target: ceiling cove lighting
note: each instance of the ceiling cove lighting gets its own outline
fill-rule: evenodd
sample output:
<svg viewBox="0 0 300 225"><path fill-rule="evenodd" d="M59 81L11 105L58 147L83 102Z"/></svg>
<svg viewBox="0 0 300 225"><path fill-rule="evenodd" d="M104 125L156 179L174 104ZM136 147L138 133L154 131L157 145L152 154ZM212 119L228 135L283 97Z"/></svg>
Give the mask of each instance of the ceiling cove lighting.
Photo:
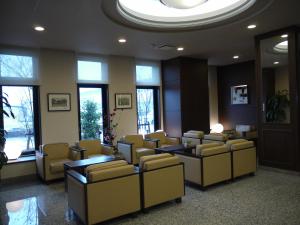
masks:
<svg viewBox="0 0 300 225"><path fill-rule="evenodd" d="M127 42L128 41L124 38L119 38L118 41L119 43L123 43L122 44Z"/></svg>
<svg viewBox="0 0 300 225"><path fill-rule="evenodd" d="M254 24L250 24L252 25L248 25L247 28L250 29L255 29L257 26Z"/></svg>
<svg viewBox="0 0 300 225"><path fill-rule="evenodd" d="M162 3L169 7L180 9L187 9L195 7L206 2L208 0L160 0Z"/></svg>
<svg viewBox="0 0 300 225"><path fill-rule="evenodd" d="M239 57L240 56L237 55L233 56L233 59L239 59Z"/></svg>
<svg viewBox="0 0 300 225"><path fill-rule="evenodd" d="M197 27L219 22L228 19L241 13L253 6L256 2L256 0L117 0L117 10L120 15L128 21L137 24L148 27L157 28L167 28L171 29L178 28Z"/></svg>
<svg viewBox="0 0 300 225"><path fill-rule="evenodd" d="M42 26L34 26L34 30L41 32L45 30L46 29Z"/></svg>
<svg viewBox="0 0 300 225"><path fill-rule="evenodd" d="M178 46L177 51L183 51L184 49L184 47L179 47Z"/></svg>

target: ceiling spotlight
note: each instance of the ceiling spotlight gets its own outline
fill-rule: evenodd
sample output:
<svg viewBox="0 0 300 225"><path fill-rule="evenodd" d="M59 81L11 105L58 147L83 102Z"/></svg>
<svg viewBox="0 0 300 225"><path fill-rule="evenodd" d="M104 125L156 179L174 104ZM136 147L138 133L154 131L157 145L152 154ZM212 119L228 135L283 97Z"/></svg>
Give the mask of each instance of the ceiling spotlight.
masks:
<svg viewBox="0 0 300 225"><path fill-rule="evenodd" d="M34 26L34 30L39 31L40 32L45 30L45 28L41 26Z"/></svg>
<svg viewBox="0 0 300 225"><path fill-rule="evenodd" d="M285 34L281 35L281 38L287 38L288 36L288 34Z"/></svg>
<svg viewBox="0 0 300 225"><path fill-rule="evenodd" d="M128 41L124 38L121 38L117 40L119 41L117 42L122 43L126 43Z"/></svg>
<svg viewBox="0 0 300 225"><path fill-rule="evenodd" d="M237 55L233 56L233 59L239 59L239 57L240 56Z"/></svg>
<svg viewBox="0 0 300 225"><path fill-rule="evenodd" d="M256 28L256 25L254 24L249 25L247 27L248 29L252 29Z"/></svg>
<svg viewBox="0 0 300 225"><path fill-rule="evenodd" d="M183 47L179 47L178 46L177 51L183 51L185 49Z"/></svg>
<svg viewBox="0 0 300 225"><path fill-rule="evenodd" d="M276 61L272 64L276 65L279 64L279 63L280 62Z"/></svg>

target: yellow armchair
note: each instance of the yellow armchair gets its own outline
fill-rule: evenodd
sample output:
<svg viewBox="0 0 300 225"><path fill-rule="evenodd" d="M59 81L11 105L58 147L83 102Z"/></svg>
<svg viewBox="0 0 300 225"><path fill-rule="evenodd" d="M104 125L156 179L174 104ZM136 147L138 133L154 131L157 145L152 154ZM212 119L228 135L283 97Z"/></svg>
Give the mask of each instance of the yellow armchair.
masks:
<svg viewBox="0 0 300 225"><path fill-rule="evenodd" d="M175 137L170 137L166 136L166 133L162 131L160 131L158 132L150 133L145 135L145 138L153 141L157 141L156 147L168 147L174 145L179 145L180 143L180 139Z"/></svg>
<svg viewBox="0 0 300 225"><path fill-rule="evenodd" d="M78 150L74 149L74 154L76 154L76 159L80 159L81 158L79 153L80 153L80 151L83 151L83 157L84 159L89 158L91 158L103 155L112 155L113 153L113 147L101 144L100 140L96 139L92 139L94 140L83 140L79 141L79 149L80 149L78 153Z"/></svg>
<svg viewBox="0 0 300 225"><path fill-rule="evenodd" d="M64 163L74 160L74 156L67 143L53 143L51 144L47 144L40 146L40 150L36 151L36 162L38 175L45 181L48 181L64 177Z"/></svg>
<svg viewBox="0 0 300 225"><path fill-rule="evenodd" d="M117 146L119 152L123 155L127 162L134 164L138 164L139 162L140 157L147 155L151 155L156 153L155 152L154 148L156 147L156 143L152 141L146 140L144 140L142 135L135 134L137 135L127 135L123 137L123 141L118 141Z"/></svg>

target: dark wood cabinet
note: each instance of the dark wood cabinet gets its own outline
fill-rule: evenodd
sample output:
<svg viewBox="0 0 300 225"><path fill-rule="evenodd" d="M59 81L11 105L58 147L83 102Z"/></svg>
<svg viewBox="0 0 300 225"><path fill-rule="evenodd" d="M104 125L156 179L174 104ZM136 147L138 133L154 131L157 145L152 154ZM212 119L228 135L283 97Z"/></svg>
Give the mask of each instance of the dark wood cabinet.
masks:
<svg viewBox="0 0 300 225"><path fill-rule="evenodd" d="M203 60L184 57L180 57L178 58L162 61L162 81L163 93L164 115L164 130L171 136L180 137L182 133L188 130L202 130L208 133L209 129L209 107L208 84L208 69L207 60Z"/></svg>
<svg viewBox="0 0 300 225"><path fill-rule="evenodd" d="M300 86L299 59L300 56L299 43L300 45L299 30L296 26L290 28L284 29L257 36L256 39L256 73L258 104L258 111L259 137L258 148L259 164L269 166L285 169L300 171L300 166L299 133L300 135L299 106L300 102L299 97ZM287 90L287 97L290 103L284 109L284 118L279 119L275 119L268 114L275 112L270 100L281 91Z"/></svg>

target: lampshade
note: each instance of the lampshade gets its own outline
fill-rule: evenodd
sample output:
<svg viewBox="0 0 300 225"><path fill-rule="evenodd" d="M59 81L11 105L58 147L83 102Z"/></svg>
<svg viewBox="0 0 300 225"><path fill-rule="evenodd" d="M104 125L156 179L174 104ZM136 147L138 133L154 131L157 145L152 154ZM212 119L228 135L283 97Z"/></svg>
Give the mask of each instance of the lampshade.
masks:
<svg viewBox="0 0 300 225"><path fill-rule="evenodd" d="M169 7L180 9L187 9L195 7L201 4L202 4L208 0L160 0L161 2Z"/></svg>
<svg viewBox="0 0 300 225"><path fill-rule="evenodd" d="M224 129L223 125L219 123L214 125L211 127L211 133L222 133Z"/></svg>

